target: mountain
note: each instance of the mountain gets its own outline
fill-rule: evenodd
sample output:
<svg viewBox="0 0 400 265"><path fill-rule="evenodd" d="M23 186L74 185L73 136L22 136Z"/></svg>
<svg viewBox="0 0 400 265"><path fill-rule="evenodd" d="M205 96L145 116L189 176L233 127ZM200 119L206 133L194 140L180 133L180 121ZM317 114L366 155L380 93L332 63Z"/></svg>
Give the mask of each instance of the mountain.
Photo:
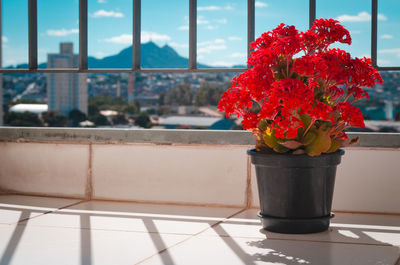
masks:
<svg viewBox="0 0 400 265"><path fill-rule="evenodd" d="M174 49L167 45L161 47L157 46L154 42L149 42L147 43L141 44L141 67L146 68L188 68L189 63L188 59L180 56ZM93 57L88 57L88 64L90 68L132 68L132 46L124 49L119 53L115 55L109 56L102 59L98 59ZM198 67L207 67L209 66L198 64Z"/></svg>
<svg viewBox="0 0 400 265"><path fill-rule="evenodd" d="M141 66L144 68L188 68L189 64L189 60L179 55L174 49L167 45L160 47L153 42L150 42L141 44ZM132 68L132 45L122 50L117 54L100 59L90 56L88 58L88 64L89 68ZM28 68L28 64L20 64L15 67L11 66L6 68ZM198 64L197 68L210 68L208 65ZM37 68L46 68L46 63L40 63Z"/></svg>

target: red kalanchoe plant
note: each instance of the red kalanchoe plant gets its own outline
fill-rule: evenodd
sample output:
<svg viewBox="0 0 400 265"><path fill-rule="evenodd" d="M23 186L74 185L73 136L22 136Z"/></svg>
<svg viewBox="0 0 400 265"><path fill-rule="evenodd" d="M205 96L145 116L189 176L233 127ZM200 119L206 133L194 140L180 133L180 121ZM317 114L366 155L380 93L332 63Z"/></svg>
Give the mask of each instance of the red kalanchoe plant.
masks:
<svg viewBox="0 0 400 265"><path fill-rule="evenodd" d="M311 156L334 152L340 148L358 142L358 139L349 140L344 130L349 127L364 127L364 121L360 109L351 104L369 95L362 87L372 87L377 83L383 84L382 79L377 70L373 68L371 60L367 58L352 58L350 54L340 49L329 49L330 45L336 42L351 44L351 38L349 33L338 21L331 19L316 19L311 29L305 32L300 32L293 26L288 26L283 23L273 30L262 34L251 46L252 52L247 62L249 69L243 73L233 78L231 88L224 92L218 106L219 110L225 112L228 117L233 114L242 118L243 128L252 131L256 138L256 150L268 152L273 150L280 153L291 152L295 154L305 153Z"/></svg>

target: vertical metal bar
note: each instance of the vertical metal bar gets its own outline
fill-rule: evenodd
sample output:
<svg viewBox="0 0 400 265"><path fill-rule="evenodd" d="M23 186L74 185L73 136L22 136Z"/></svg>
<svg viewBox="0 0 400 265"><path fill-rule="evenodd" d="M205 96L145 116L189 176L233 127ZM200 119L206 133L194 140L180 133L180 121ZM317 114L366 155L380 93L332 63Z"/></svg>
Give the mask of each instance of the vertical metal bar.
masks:
<svg viewBox="0 0 400 265"><path fill-rule="evenodd" d="M133 40L132 61L132 69L136 70L140 69L141 63L141 0L133 0L133 37L132 42Z"/></svg>
<svg viewBox="0 0 400 265"><path fill-rule="evenodd" d="M29 30L29 69L37 69L37 0L28 0L28 8Z"/></svg>
<svg viewBox="0 0 400 265"><path fill-rule="evenodd" d="M309 3L309 27L310 29L313 25L313 23L316 17L316 0L310 0Z"/></svg>
<svg viewBox="0 0 400 265"><path fill-rule="evenodd" d="M88 69L88 1L86 0L79 0L79 69Z"/></svg>
<svg viewBox="0 0 400 265"><path fill-rule="evenodd" d="M247 41L248 41L247 46L247 54L249 58L250 56L250 51L251 53L250 46L253 41L254 43L255 37L255 0L248 0L248 25L247 34L248 32Z"/></svg>
<svg viewBox="0 0 400 265"><path fill-rule="evenodd" d="M4 125L3 124L3 80L1 72L0 74L0 126ZM0 70L2 67L2 0L0 0Z"/></svg>
<svg viewBox="0 0 400 265"><path fill-rule="evenodd" d="M377 0L372 0L372 10L371 29L371 55L372 63L374 67L377 67L377 21L378 9L378 5Z"/></svg>
<svg viewBox="0 0 400 265"><path fill-rule="evenodd" d="M190 0L189 3L189 69L196 69L197 67L197 0Z"/></svg>

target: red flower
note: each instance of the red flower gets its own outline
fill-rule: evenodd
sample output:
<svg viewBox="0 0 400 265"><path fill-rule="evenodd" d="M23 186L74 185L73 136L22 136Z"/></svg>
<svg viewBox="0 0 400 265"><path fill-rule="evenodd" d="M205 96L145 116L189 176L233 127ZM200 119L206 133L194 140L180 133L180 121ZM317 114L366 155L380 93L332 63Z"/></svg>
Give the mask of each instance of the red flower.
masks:
<svg viewBox="0 0 400 265"><path fill-rule="evenodd" d="M350 54L340 49L329 49L330 45L336 42L351 44L351 38L349 33L338 21L331 19L316 19L311 29L305 32L300 32L293 26L281 24L273 30L264 33L251 44L252 51L247 63L250 69L232 79L232 86L223 94L218 106L220 111L224 111L228 117L232 114L242 118L243 128L258 133L264 133L260 121L279 139L294 139L299 142L309 130L325 130L332 138L343 139L347 137L343 130L349 126L364 127L364 123L361 111L350 103L365 97L369 95L362 87L372 87L377 83L383 82L381 77L369 58L352 58Z"/></svg>

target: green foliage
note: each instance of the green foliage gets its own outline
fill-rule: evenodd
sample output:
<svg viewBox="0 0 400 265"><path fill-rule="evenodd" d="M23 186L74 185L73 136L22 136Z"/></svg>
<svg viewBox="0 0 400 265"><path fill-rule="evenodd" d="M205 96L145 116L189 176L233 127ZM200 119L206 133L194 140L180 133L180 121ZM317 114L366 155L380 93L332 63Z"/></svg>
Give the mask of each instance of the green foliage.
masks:
<svg viewBox="0 0 400 265"><path fill-rule="evenodd" d="M112 118L112 121L114 125L124 125L128 124L128 121L123 113L118 113L117 115Z"/></svg>
<svg viewBox="0 0 400 265"><path fill-rule="evenodd" d="M166 92L162 93L161 98L158 102L163 103L163 105L192 105L193 101L194 94L190 87L190 85L185 83L186 84L181 84L174 87L172 87Z"/></svg>
<svg viewBox="0 0 400 265"><path fill-rule="evenodd" d="M139 109L138 111L138 108L136 104L129 104L125 106L124 105L123 111L126 113L130 114L134 114L138 113Z"/></svg>
<svg viewBox="0 0 400 265"><path fill-rule="evenodd" d="M214 105L214 106L218 105L218 103L220 99L222 94L227 88L226 86L220 87L222 86L218 86L218 87L207 82L203 82L200 86L196 93L194 100L194 104L197 106L201 106Z"/></svg>
<svg viewBox="0 0 400 265"><path fill-rule="evenodd" d="M341 147L351 146L358 143L359 139L358 137L354 139L348 139L344 140L338 137L329 125L329 122L314 122L306 117L302 117L302 120L305 125L309 126L308 129L302 129L295 139L286 138L282 139L278 139L275 135L274 129L270 129L268 121L264 120L260 121L259 126L255 134L256 140L256 150L263 152L271 152L301 154L306 154L310 156L317 156L323 153L331 153L336 151Z"/></svg>
<svg viewBox="0 0 400 265"><path fill-rule="evenodd" d="M62 114L58 113L58 111L48 111L43 113L42 114L42 119L45 124L49 127L63 127L67 126L68 122L68 120L67 116Z"/></svg>
<svg viewBox="0 0 400 265"><path fill-rule="evenodd" d="M71 126L76 127L78 127L80 122L87 120L86 114L76 109L74 109L70 111L68 118L70 120L71 124Z"/></svg>
<svg viewBox="0 0 400 265"><path fill-rule="evenodd" d="M4 117L4 121L6 125L13 126L34 127L40 127L44 125L37 114L30 112L26 111L22 113L13 112L7 113Z"/></svg>
<svg viewBox="0 0 400 265"><path fill-rule="evenodd" d="M149 116L147 112L141 112L137 118L135 120L135 125L137 125L144 128L150 128L152 125Z"/></svg>
<svg viewBox="0 0 400 265"><path fill-rule="evenodd" d="M90 121L95 123L96 126L105 126L110 125L110 123L107 118L107 117L98 113L98 114L90 116L89 119Z"/></svg>

